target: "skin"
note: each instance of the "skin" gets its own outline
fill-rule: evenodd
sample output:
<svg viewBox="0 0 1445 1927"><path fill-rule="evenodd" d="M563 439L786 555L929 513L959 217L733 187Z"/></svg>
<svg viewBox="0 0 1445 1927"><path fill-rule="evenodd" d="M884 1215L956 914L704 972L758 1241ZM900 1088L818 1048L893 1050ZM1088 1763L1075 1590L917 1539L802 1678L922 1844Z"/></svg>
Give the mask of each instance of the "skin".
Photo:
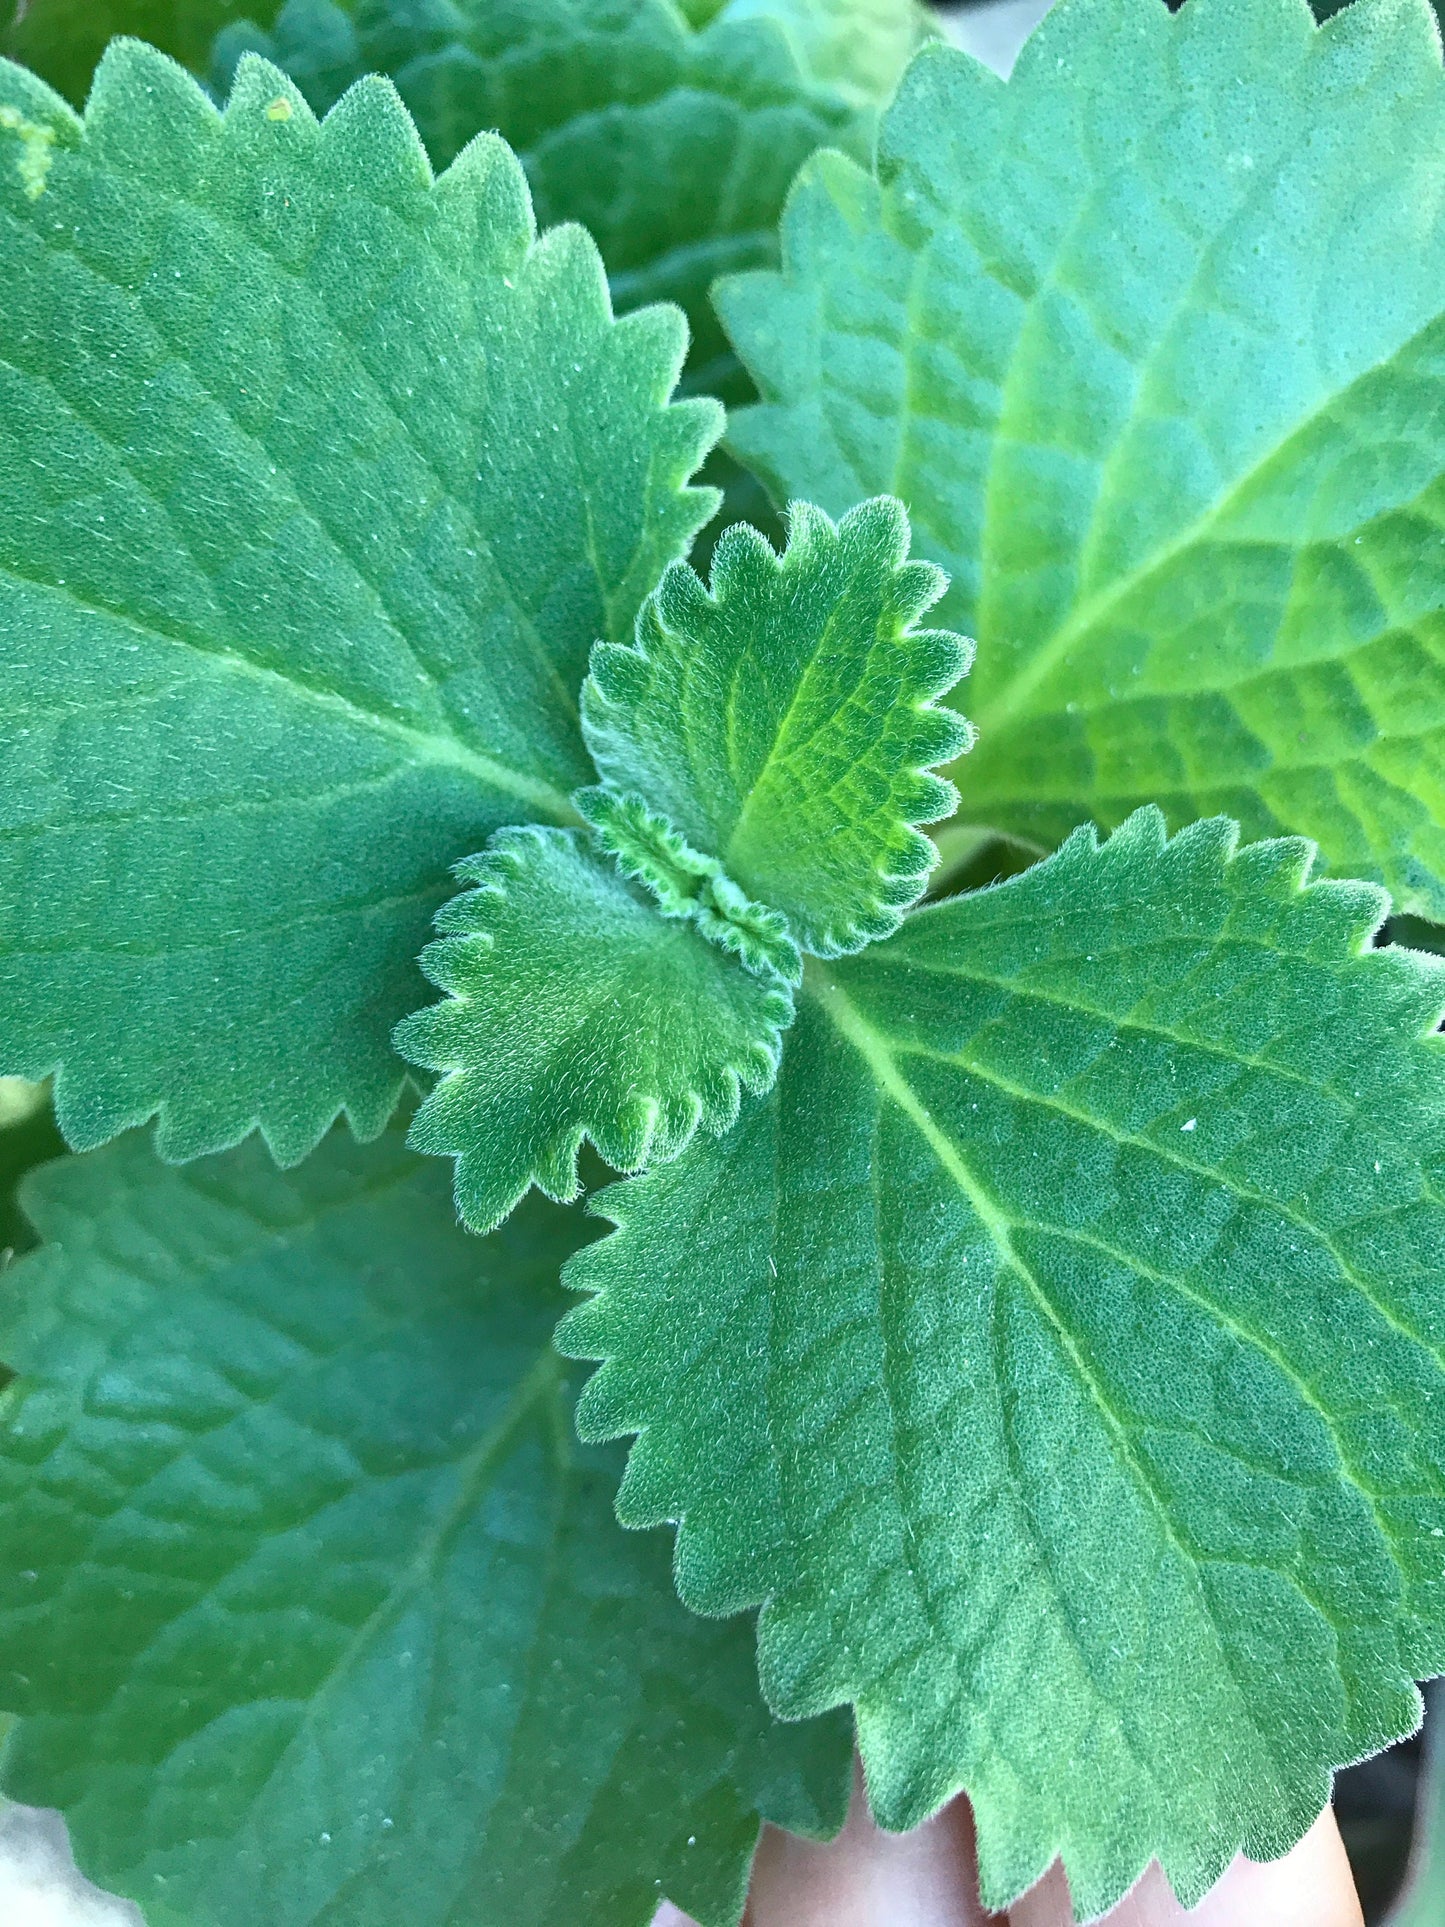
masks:
<svg viewBox="0 0 1445 1927"><path fill-rule="evenodd" d="M769 1829L760 1845L744 1927L1075 1927L1066 1882L1058 1866L1005 1915L986 1915L977 1899L972 1818L965 1801L957 1801L925 1826L906 1836L885 1835L874 1825L860 1795L842 1836L823 1846ZM1285 1859L1262 1866L1240 1858L1200 1906L1187 1914L1175 1900L1156 1865L1100 1927L1363 1927L1362 1913L1333 1814L1328 1809L1305 1838ZM684 1915L664 1907L653 1927L691 1927Z"/></svg>

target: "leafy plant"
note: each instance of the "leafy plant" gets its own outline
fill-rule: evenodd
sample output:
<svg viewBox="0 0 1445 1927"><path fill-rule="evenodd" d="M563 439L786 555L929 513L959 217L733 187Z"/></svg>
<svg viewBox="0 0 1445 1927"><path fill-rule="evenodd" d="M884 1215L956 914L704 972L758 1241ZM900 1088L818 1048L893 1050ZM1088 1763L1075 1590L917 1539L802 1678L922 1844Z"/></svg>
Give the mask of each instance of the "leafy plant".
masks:
<svg viewBox="0 0 1445 1927"><path fill-rule="evenodd" d="M27 69L0 66L0 654L11 722L0 778L0 1073L53 1084L67 1155L20 1188L40 1245L4 1275L0 1663L8 1790L67 1811L84 1866L165 1924L645 1926L663 1893L717 1927L737 1922L761 1819L824 1836L842 1821L852 1725L882 1823L910 1827L962 1788L974 1801L984 1901L1004 1907L1062 1856L1081 1917L1111 1907L1153 1857L1191 1905L1237 1853L1282 1854L1320 1812L1334 1770L1410 1731L1445 1656L1445 1008L1439 435L1445 77L1426 0L1362 0L1319 27L1299 0L1062 0L1005 86L942 45L924 46L865 146L918 21L881 0L555 0L291 2L274 27L221 37L225 104L136 40L109 48L81 117ZM717 497L693 481L744 383L703 303L718 269L717 309L760 400L732 415L728 444L787 508L785 544L738 525L691 565Z"/></svg>

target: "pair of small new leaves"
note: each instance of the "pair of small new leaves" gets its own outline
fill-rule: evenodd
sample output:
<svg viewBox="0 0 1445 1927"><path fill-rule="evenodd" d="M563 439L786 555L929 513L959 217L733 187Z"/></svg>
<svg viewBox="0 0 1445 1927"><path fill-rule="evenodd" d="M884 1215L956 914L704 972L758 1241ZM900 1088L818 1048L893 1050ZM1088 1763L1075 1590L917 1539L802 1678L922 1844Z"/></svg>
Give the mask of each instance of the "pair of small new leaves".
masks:
<svg viewBox="0 0 1445 1927"><path fill-rule="evenodd" d="M736 1123L743 1089L762 1095L775 1079L804 954L835 958L891 933L923 889L936 853L916 826L950 814L957 793L930 769L969 747L969 724L937 702L967 670L972 646L952 633L915 627L947 585L935 566L908 559L909 527L902 505L886 496L857 507L836 526L816 509L796 504L784 556L744 524L721 538L708 590L687 564L673 564L639 615L635 645L598 643L581 699L582 730L602 782L575 794L581 826L505 828L457 871L476 887L444 908L422 967L449 999L402 1022L396 1042L413 1062L442 1076L412 1126L417 1148L456 1157L458 1209L476 1231L492 1230L533 1183L558 1200L577 1195L577 1152L587 1136L612 1166L629 1171L678 1156L700 1128L719 1135Z"/></svg>

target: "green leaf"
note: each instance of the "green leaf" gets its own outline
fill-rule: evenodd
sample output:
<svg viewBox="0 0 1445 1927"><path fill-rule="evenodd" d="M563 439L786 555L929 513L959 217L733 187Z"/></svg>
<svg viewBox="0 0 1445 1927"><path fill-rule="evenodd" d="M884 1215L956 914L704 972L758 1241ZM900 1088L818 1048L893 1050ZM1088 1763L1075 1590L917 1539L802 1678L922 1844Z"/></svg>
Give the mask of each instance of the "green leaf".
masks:
<svg viewBox="0 0 1445 1927"><path fill-rule="evenodd" d="M536 241L522 172L501 141L483 137L435 184L413 129L386 82L362 83L320 128L290 82L257 61L246 63L224 116L176 66L132 42L106 56L84 124L21 69L0 66L0 679L12 728L0 784L0 1069L38 1078L54 1071L61 1128L82 1149L159 1111L162 1153L183 1158L235 1142L258 1122L280 1159L302 1157L342 1107L364 1136L382 1128L402 1082L389 1032L418 998L414 959L447 889L447 867L507 820L575 820L566 793L590 774L575 699L594 638L629 636L641 601L709 512L712 497L682 486L717 427L713 403L666 404L685 345L679 316L657 309L614 324L596 250L576 228Z"/></svg>
<svg viewBox="0 0 1445 1927"><path fill-rule="evenodd" d="M976 1807L985 1903L1005 1907L1062 1854L1081 1919L1108 1909L1157 1855L1186 1906L1197 1902L1237 1851L1277 1858L1303 1834L1328 1798L1331 1771L1414 1729L1420 1710L1413 1680L1445 1669L1445 1065L1434 1027L1445 1003L1445 966L1416 952L1368 947L1385 905L1373 885L1305 881L1311 851L1297 840L1235 848L1233 825L1202 822L1166 844L1158 812L1142 811L1100 849L1086 830L1022 877L915 913L889 943L808 977L775 1091L725 1139L602 1195L617 1233L571 1260L569 1283L597 1295L562 1326L564 1349L605 1360L578 1410L587 1437L638 1432L619 1505L629 1523L680 1520L677 1579L688 1604L721 1614L763 1603L759 1650L766 1697L789 1717L853 1701L874 1810L891 1828L911 1827L962 1786Z"/></svg>
<svg viewBox="0 0 1445 1927"><path fill-rule="evenodd" d="M572 831L526 828L499 832L486 852L459 865L458 875L479 886L448 903L436 922L445 935L422 954L422 969L447 999L406 1019L397 1029L396 1045L411 1061L443 1075L411 1127L415 1149L456 1158L456 1207L473 1230L490 1231L534 1184L559 1201L578 1195L577 1154L586 1135L615 1169L632 1170L680 1155L699 1128L718 1134L737 1121L741 1089L764 1093L777 1075L781 1030L792 1020L792 997L776 979L758 980L687 922L669 920Z"/></svg>
<svg viewBox="0 0 1445 1927"><path fill-rule="evenodd" d="M83 106L97 64L112 37L128 35L143 39L196 70L204 70L215 36L228 24L248 15L269 24L277 9L277 0L23 0L12 9L0 3L0 53L28 66L78 107Z"/></svg>
<svg viewBox="0 0 1445 1927"><path fill-rule="evenodd" d="M81 1864L94 1880L143 1904L151 1927L603 1927L645 1927L664 1892L710 1927L736 1922L760 1813L815 1834L841 1821L850 1754L844 1725L779 1729L760 1708L744 1629L691 1619L672 1595L665 1540L618 1533L609 1505L616 1460L572 1443L567 1375L548 1345L560 1298L555 1266L578 1239L577 1220L536 1204L485 1244L456 1227L441 1166L408 1154L395 1131L368 1148L336 1133L301 1170L280 1174L257 1145L175 1171L133 1137L32 1179L26 1197L47 1246L7 1275L0 1353L24 1373L4 1396L0 1451L0 1634L5 1702L24 1716L6 1745L5 1783L16 1798L65 1808Z"/></svg>
<svg viewBox="0 0 1445 1927"><path fill-rule="evenodd" d="M736 369L706 295L719 273L776 262L778 216L798 166L822 143L837 143L866 154L874 119L848 88L826 84L799 64L816 50L826 65L850 69L856 25L840 7L803 2L723 9L720 17L695 32L671 0L360 0L347 12L325 0L289 0L270 36L236 28L217 44L217 72L224 78L241 47L257 48L292 73L316 108L328 107L358 75L374 69L392 76L436 165L444 165L482 128L499 130L524 161L541 226L578 220L597 238L619 310L666 298L682 305L693 329L693 379L716 392L736 385ZM871 0L876 44L916 35L914 0Z"/></svg>
<svg viewBox="0 0 1445 1927"><path fill-rule="evenodd" d="M1154 0L1063 0L1028 43L1007 86L963 54L937 45L920 54L881 129L876 176L833 154L814 158L788 204L782 276L746 276L723 286L720 311L765 403L733 424L732 447L780 496L803 495L833 512L884 489L907 502L919 547L954 578L942 619L978 638L980 667L970 695L980 746L958 778L967 820L1050 844L1084 818L1115 824L1139 803L1158 800L1174 824L1222 810L1253 835L1295 830L1316 838L1332 870L1384 879L1405 909L1445 919L1445 440L1439 432L1445 328L1445 207L1436 192L1445 103L1437 25L1425 0L1364 0L1317 30L1299 0L1194 0L1173 16Z"/></svg>
<svg viewBox="0 0 1445 1927"><path fill-rule="evenodd" d="M802 948L831 957L889 933L924 888L937 851L914 825L947 817L957 801L953 786L928 771L968 745L970 729L955 713L933 705L969 668L971 646L950 633L913 627L947 586L935 567L908 560L909 526L900 504L887 498L859 505L837 525L802 502L790 508L791 539L782 558L746 524L725 532L714 554L710 590L685 563L674 564L641 612L635 645L597 645L582 700L583 732L605 782L638 793L749 896L783 912Z"/></svg>

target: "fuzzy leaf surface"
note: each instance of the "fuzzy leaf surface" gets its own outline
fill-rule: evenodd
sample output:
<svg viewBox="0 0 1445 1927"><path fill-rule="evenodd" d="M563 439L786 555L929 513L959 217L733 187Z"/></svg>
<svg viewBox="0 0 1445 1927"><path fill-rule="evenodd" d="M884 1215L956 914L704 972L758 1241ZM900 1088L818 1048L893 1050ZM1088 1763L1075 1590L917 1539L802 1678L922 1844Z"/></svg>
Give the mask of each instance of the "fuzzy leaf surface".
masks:
<svg viewBox="0 0 1445 1927"><path fill-rule="evenodd" d="M875 104L887 95L919 30L914 0L874 0L856 22L850 8L804 0L727 7L696 30L670 0L359 0L345 10L327 0L289 0L269 37L238 27L216 47L222 77L242 46L257 48L291 72L318 110L329 106L359 75L375 69L391 76L412 113L435 165L444 165L481 129L497 129L523 158L542 227L576 219L595 236L607 264L618 309L666 298L684 306L692 329L694 378L717 391L737 375L706 293L716 275L777 261L777 220L797 168L818 146L833 143L866 154ZM889 63L864 107L850 76L870 45Z"/></svg>
<svg viewBox="0 0 1445 1927"><path fill-rule="evenodd" d="M971 703L980 747L957 774L967 820L1050 844L1087 817L1110 825L1152 800L1177 824L1220 810L1256 835L1295 831L1316 838L1332 871L1384 879L1405 909L1445 919L1445 217L1439 186L1445 98L1436 20L1424 0L1365 0L1317 29L1299 0L1199 0L1172 16L1154 0L1063 0L1026 45L1009 84L941 45L920 54L881 129L876 175L828 154L811 162L788 206L782 274L738 278L719 293L723 316L765 403L734 424L733 449L784 497L804 496L833 513L884 489L908 504L918 547L953 577L942 619L979 640Z"/></svg>
<svg viewBox="0 0 1445 1927"><path fill-rule="evenodd" d="M985 1902L1003 1908L1063 1854L1081 1919L1105 1911L1157 1855L1186 1906L1197 1902L1238 1850L1270 1860L1294 1845L1327 1801L1331 1771L1413 1729L1420 1712L1413 1680L1445 1669L1445 1070L1434 1026L1445 1000L1445 965L1415 952L1367 947L1384 905L1372 885L1304 881L1309 846L1287 840L1234 849L1232 825L1206 821L1166 844L1158 812L1141 811L1101 848L1082 830L1055 857L1010 882L915 913L892 940L808 977L775 1091L724 1140L602 1194L618 1232L571 1261L569 1282L596 1295L563 1325L564 1349L605 1360L578 1412L589 1437L638 1431L619 1505L630 1523L681 1520L676 1566L683 1597L700 1611L733 1612L761 1603L760 1663L769 1703L794 1716L853 1701L874 1806L885 1826L909 1827L963 1786L976 1811Z"/></svg>
<svg viewBox="0 0 1445 1927"><path fill-rule="evenodd" d="M947 586L933 565L908 561L908 518L897 501L885 497L853 509L837 525L805 503L792 505L788 547L781 557L747 524L726 531L715 550L709 587L684 562L672 566L640 615L634 645L598 644L583 693L583 732L605 782L640 794L748 894L785 914L801 947L825 956L849 951L896 928L903 908L920 896L937 852L915 825L949 815L957 792L930 767L959 753L971 738L967 723L933 701L952 687L968 668L972 646L953 634L914 626Z"/></svg>
<svg viewBox="0 0 1445 1927"><path fill-rule="evenodd" d="M764 1093L776 1074L782 1030L792 1019L792 998L780 981L758 979L686 921L667 918L574 831L528 828L502 831L483 854L458 866L458 875L477 886L447 904L437 920L444 935L422 954L422 970L447 997L400 1024L395 1042L411 1061L442 1075L411 1126L413 1147L456 1159L456 1206L474 1231L488 1231L502 1220L532 1184L561 1201L578 1195L577 1154L586 1136L616 1170L677 1157L700 1127L716 1134L736 1122L742 1088Z"/></svg>
<svg viewBox="0 0 1445 1927"><path fill-rule="evenodd" d="M571 817L566 792L591 776L575 699L596 636L628 637L642 599L710 510L710 497L682 486L717 426L712 403L667 404L684 346L681 317L658 309L613 323L600 261L575 228L536 241L522 171L500 140L483 138L438 182L390 85L362 82L321 127L280 72L250 61L223 116L172 63L130 41L107 55L84 124L22 69L0 66L0 684L10 729L0 795L0 1071L57 1079L58 1118L79 1149L159 1112L163 1153L181 1158L232 1143L258 1122L283 1160L303 1156L342 1106L365 1135L381 1128L400 1087L389 1031L417 999L416 959L454 863L505 821Z"/></svg>
<svg viewBox="0 0 1445 1927"><path fill-rule="evenodd" d="M95 1880L142 1903L151 1927L608 1927L645 1927L664 1893L711 1927L735 1923L761 1813L817 1834L841 1820L850 1755L844 1726L777 1728L760 1705L745 1630L691 1618L675 1601L664 1538L620 1534L610 1511L616 1455L575 1446L567 1372L548 1342L561 1297L555 1272L580 1232L576 1218L536 1202L485 1243L457 1227L442 1166L407 1152L396 1129L365 1148L338 1131L295 1173L279 1173L257 1143L181 1169L166 1168L136 1135L32 1179L25 1195L46 1247L6 1275L0 1354L22 1373L0 1405L0 1654L5 1705L23 1716L6 1745L4 1780L12 1796L65 1808L81 1865Z"/></svg>

